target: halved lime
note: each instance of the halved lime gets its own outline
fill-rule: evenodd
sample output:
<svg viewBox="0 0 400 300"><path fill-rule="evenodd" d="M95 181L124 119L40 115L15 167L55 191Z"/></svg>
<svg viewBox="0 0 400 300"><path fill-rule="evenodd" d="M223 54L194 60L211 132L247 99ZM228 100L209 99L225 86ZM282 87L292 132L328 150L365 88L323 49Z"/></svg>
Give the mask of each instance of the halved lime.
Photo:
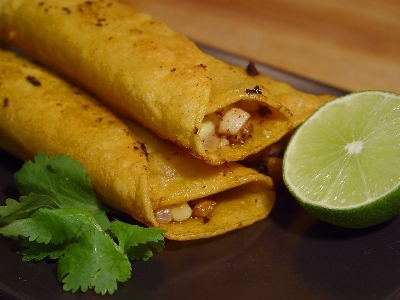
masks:
<svg viewBox="0 0 400 300"><path fill-rule="evenodd" d="M284 154L283 165L283 176L285 184L291 193L303 207L320 220L345 227L356 228L368 227L390 219L399 213L400 209L400 95L382 91L363 91L349 94L338 98L324 105L305 121L293 135Z"/></svg>

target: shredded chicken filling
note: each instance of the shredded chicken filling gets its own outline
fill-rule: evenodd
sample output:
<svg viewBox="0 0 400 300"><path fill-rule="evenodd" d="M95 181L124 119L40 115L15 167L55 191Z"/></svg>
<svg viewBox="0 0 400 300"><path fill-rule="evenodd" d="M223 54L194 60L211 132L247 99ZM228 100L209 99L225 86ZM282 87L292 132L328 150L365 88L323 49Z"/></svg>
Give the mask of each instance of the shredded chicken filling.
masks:
<svg viewBox="0 0 400 300"><path fill-rule="evenodd" d="M208 222L211 218L215 207L217 203L214 200L200 199L198 200L193 200L189 202L186 202L179 204L161 208L155 211L155 215L158 222L161 223L182 222L190 218L203 218L204 222Z"/></svg>

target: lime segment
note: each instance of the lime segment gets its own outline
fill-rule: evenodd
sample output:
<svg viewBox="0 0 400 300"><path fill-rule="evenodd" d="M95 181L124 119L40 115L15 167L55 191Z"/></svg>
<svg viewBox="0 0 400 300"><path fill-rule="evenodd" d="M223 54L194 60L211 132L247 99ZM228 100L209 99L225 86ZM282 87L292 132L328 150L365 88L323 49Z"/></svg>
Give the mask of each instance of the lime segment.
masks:
<svg viewBox="0 0 400 300"><path fill-rule="evenodd" d="M289 190L302 206L308 210L318 218L327 222L347 227L366 227L388 220L400 212L400 95L381 91L365 91L350 94L336 99L324 105L299 127L292 137L285 152L283 164L283 175L284 181Z"/></svg>

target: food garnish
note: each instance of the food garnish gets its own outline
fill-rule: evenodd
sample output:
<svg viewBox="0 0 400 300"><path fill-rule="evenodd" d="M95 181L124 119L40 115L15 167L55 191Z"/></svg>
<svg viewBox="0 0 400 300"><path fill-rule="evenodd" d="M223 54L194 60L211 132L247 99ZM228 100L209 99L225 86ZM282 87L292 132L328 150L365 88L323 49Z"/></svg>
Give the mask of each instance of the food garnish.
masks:
<svg viewBox="0 0 400 300"><path fill-rule="evenodd" d="M350 94L336 99L324 105L299 127L292 137L285 151L283 162L283 178L289 190L304 208L320 220L345 227L356 228L361 228L379 224L392 218L400 212L400 95L382 91L365 91Z"/></svg>
<svg viewBox="0 0 400 300"><path fill-rule="evenodd" d="M99 202L92 188L91 180L86 175L85 169L69 156L62 154L50 157L44 152L35 157L34 161L27 161L15 175L16 184L22 196L19 200L7 199L5 206L0 206L0 233L6 237L21 240L24 249L18 253L23 255L23 261L50 259L58 260L57 275L65 291L75 292L79 290L84 292L91 289L100 294L113 294L117 289L118 282L125 282L130 278L132 269L131 261L138 260L148 261L153 255L153 251L162 252L165 246L162 234L166 231L158 228L146 228L116 220L110 220L107 214L113 211Z"/></svg>

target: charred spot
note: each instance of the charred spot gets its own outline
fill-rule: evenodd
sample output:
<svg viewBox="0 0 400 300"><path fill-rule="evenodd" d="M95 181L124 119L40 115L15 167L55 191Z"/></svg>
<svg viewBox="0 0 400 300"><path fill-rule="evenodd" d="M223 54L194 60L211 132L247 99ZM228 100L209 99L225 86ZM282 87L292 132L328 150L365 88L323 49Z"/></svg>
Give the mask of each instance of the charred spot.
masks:
<svg viewBox="0 0 400 300"><path fill-rule="evenodd" d="M143 31L135 28L129 30L131 34L143 34ZM151 39L149 42L150 43L154 43Z"/></svg>
<svg viewBox="0 0 400 300"><path fill-rule="evenodd" d="M103 119L102 117L98 117L96 120L96 122L97 122L101 123Z"/></svg>
<svg viewBox="0 0 400 300"><path fill-rule="evenodd" d="M261 117L265 117L267 114L271 114L272 113L270 109L266 106L260 106L257 111L258 113Z"/></svg>
<svg viewBox="0 0 400 300"><path fill-rule="evenodd" d="M203 224L206 224L212 219L208 217L204 217L203 220Z"/></svg>
<svg viewBox="0 0 400 300"><path fill-rule="evenodd" d="M9 106L9 99L8 98L4 98L3 101L3 106L4 108Z"/></svg>
<svg viewBox="0 0 400 300"><path fill-rule="evenodd" d="M30 84L31 83L34 86L41 86L41 82L38 80L33 76L28 75L26 78Z"/></svg>
<svg viewBox="0 0 400 300"><path fill-rule="evenodd" d="M246 69L246 73L251 76L256 76L260 74L255 65L254 62L250 61L247 66Z"/></svg>
<svg viewBox="0 0 400 300"><path fill-rule="evenodd" d="M126 128L124 128L123 131L125 132L126 136L131 136L131 132ZM129 146L128 148L130 148Z"/></svg>
<svg viewBox="0 0 400 300"><path fill-rule="evenodd" d="M97 22L95 25L100 27L106 25L105 22L106 22L106 18L99 18L98 17Z"/></svg>
<svg viewBox="0 0 400 300"><path fill-rule="evenodd" d="M200 67L204 69L205 71L207 67L207 66L202 63L198 65Z"/></svg>
<svg viewBox="0 0 400 300"><path fill-rule="evenodd" d="M84 105L81 107L85 110L89 110L90 109L89 105Z"/></svg>
<svg viewBox="0 0 400 300"><path fill-rule="evenodd" d="M195 127L194 130L194 134L198 134L199 129L197 128L199 127Z"/></svg>
<svg viewBox="0 0 400 300"><path fill-rule="evenodd" d="M252 89L246 89L246 93L250 95L253 94L262 94L262 92L261 88L257 85Z"/></svg>
<svg viewBox="0 0 400 300"><path fill-rule="evenodd" d="M140 145L141 149L145 155L147 161L148 159L148 153L145 143L140 142Z"/></svg>
<svg viewBox="0 0 400 300"><path fill-rule="evenodd" d="M72 13L71 12L71 10L69 8L65 7L63 7L62 10L66 12L68 14Z"/></svg>
<svg viewBox="0 0 400 300"><path fill-rule="evenodd" d="M43 6L44 4L44 2L40 2L39 1L38 6Z"/></svg>
<svg viewBox="0 0 400 300"><path fill-rule="evenodd" d="M59 103L56 103L56 106L61 106L63 104Z"/></svg>
<svg viewBox="0 0 400 300"><path fill-rule="evenodd" d="M176 68L174 68L169 71L174 72L176 71Z"/></svg>

